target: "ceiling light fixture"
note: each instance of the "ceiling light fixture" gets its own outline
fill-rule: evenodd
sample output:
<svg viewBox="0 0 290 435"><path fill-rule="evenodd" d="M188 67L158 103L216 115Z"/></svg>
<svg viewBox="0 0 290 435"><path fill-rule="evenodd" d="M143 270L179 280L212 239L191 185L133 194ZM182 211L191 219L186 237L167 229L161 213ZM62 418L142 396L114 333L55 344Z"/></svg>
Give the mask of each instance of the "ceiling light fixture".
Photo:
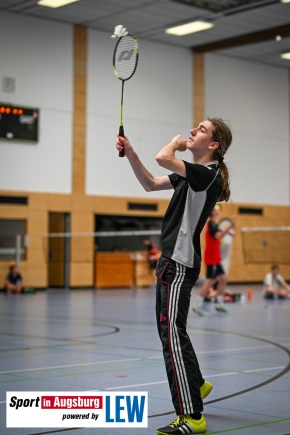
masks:
<svg viewBox="0 0 290 435"><path fill-rule="evenodd" d="M290 60L290 52L285 53L281 54L281 58L288 60Z"/></svg>
<svg viewBox="0 0 290 435"><path fill-rule="evenodd" d="M281 0L282 3L289 3L290 1L290 0Z"/></svg>
<svg viewBox="0 0 290 435"><path fill-rule="evenodd" d="M53 8L58 8L78 1L80 0L39 0L37 3L38 5Z"/></svg>
<svg viewBox="0 0 290 435"><path fill-rule="evenodd" d="M182 36L201 31L209 29L213 27L213 24L209 22L201 21L195 21L193 22L188 23L181 25L180 25L166 29L166 33L173 35L180 36Z"/></svg>

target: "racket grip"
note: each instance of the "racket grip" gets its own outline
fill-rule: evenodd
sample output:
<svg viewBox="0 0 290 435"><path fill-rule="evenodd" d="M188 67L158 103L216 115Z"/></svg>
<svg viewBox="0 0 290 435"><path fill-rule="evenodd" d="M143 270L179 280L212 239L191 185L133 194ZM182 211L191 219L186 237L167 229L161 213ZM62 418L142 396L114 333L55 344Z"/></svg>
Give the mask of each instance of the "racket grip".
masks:
<svg viewBox="0 0 290 435"><path fill-rule="evenodd" d="M125 127L121 126L119 128L119 136L124 137L124 128ZM119 157L124 157L125 155L125 153L124 148L120 151L119 152Z"/></svg>

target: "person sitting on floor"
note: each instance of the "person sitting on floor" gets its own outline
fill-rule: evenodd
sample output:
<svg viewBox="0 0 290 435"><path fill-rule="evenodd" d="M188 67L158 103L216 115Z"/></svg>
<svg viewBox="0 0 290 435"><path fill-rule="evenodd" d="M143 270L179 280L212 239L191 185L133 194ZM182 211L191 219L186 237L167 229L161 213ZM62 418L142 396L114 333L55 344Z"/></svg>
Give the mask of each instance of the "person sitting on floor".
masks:
<svg viewBox="0 0 290 435"><path fill-rule="evenodd" d="M9 273L6 277L4 285L4 289L7 291L15 292L20 294L23 290L24 286L23 278L18 269L16 265L12 265L9 269Z"/></svg>
<svg viewBox="0 0 290 435"><path fill-rule="evenodd" d="M267 273L264 279L264 289L263 287L264 298L269 299L273 299L277 297L281 299L284 299L290 296L290 287L287 283L283 277L279 272L279 266L274 264L271 268L271 272Z"/></svg>

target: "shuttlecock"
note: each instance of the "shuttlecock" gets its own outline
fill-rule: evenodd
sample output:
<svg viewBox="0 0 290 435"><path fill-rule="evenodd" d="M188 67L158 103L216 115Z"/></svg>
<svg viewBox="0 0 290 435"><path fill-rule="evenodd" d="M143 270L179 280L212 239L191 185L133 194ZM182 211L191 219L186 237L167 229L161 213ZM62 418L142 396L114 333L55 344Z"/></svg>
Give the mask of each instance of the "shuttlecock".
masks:
<svg viewBox="0 0 290 435"><path fill-rule="evenodd" d="M128 34L128 32L126 28L121 25L117 25L114 30L113 36L112 34L111 36L112 38L121 37L122 37Z"/></svg>

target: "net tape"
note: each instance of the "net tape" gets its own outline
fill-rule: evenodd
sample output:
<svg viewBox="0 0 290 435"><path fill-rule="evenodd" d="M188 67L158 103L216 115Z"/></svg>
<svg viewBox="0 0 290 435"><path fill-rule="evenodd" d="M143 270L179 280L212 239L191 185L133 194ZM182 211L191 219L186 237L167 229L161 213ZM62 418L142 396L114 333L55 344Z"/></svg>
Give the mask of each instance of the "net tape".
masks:
<svg viewBox="0 0 290 435"><path fill-rule="evenodd" d="M64 238L65 237L104 237L113 236L111 237L120 236L137 236L156 235L160 235L162 231L158 230L137 230L135 231L112 231L88 232L78 232L72 233L74 232L56 233L49 233L45 234L46 237L51 238L56 237L54 238L60 237Z"/></svg>
<svg viewBox="0 0 290 435"><path fill-rule="evenodd" d="M290 231L290 227L288 226L273 227L269 226L270 227L245 227L241 228L241 231L244 232L263 232L280 231Z"/></svg>

